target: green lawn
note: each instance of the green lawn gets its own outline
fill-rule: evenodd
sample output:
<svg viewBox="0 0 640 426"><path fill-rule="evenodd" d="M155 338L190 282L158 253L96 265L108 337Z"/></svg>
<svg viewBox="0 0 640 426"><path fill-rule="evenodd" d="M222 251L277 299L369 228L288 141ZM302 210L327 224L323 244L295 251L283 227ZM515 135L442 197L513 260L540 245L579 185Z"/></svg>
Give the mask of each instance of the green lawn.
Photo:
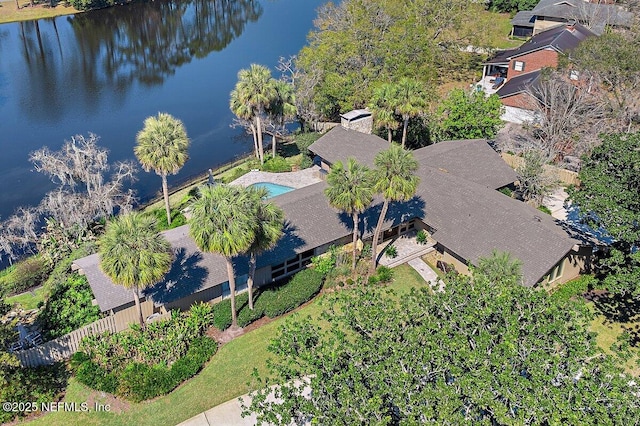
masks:
<svg viewBox="0 0 640 426"><path fill-rule="evenodd" d="M270 340L275 337L278 328L288 315L240 337L223 346L201 373L170 394L151 401L140 403L129 403L122 413L92 412L86 413L64 412L51 413L34 420L30 424L57 425L169 425L179 423L219 404L246 393L250 390L246 383L250 381L254 366L261 373L266 373L266 361L270 356L267 349ZM396 276L391 286L400 294L409 291L411 287L420 287L426 285L421 277L408 265L402 265L394 269ZM64 400L70 402L98 401L102 403L109 403L106 398L71 379ZM325 296L320 296L311 303L298 311L295 315L310 316L317 321L323 309L321 302Z"/></svg>
<svg viewBox="0 0 640 426"><path fill-rule="evenodd" d="M626 330L631 332L637 334L640 329L640 314L634 321L630 321L622 323L609 320L603 315L599 311L592 303L588 303L589 309L595 313L595 316L591 323L589 330L596 333L596 341L599 347L605 352L611 354L611 347L616 341L619 336ZM640 347L636 346L631 349L633 355L629 360L625 362L623 366L628 373L636 377L640 376Z"/></svg>
<svg viewBox="0 0 640 426"><path fill-rule="evenodd" d="M44 287L39 287L34 290L26 292L16 296L8 297L5 299L8 304L12 305L17 304L21 309L28 310L37 308L39 303L44 301Z"/></svg>

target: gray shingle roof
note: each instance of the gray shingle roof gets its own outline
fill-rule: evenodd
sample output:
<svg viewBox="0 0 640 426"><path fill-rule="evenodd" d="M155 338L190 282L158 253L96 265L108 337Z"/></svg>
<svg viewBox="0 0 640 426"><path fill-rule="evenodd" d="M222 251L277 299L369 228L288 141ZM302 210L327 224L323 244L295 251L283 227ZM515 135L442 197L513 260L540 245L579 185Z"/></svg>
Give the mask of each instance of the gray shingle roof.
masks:
<svg viewBox="0 0 640 426"><path fill-rule="evenodd" d="M532 72L531 72L514 77L506 82L496 93L500 99L518 94L526 92L529 87L535 87L539 80L541 74L541 70L537 70Z"/></svg>
<svg viewBox="0 0 640 426"><path fill-rule="evenodd" d="M512 59L532 52L548 48L551 48L559 52L565 52L573 49L579 45L585 38L596 35L594 33L581 24L576 24L570 27L566 25L560 25L536 34L518 48L505 51L498 52L493 58L486 62L487 64L508 62Z"/></svg>
<svg viewBox="0 0 640 426"><path fill-rule="evenodd" d="M338 161L344 162L350 157L356 156L361 163L373 168L373 161L376 153L389 147L388 142L381 138L375 135L367 134L354 130L348 130L341 126L336 126L320 138L309 147L310 151L326 160L329 164L333 164Z"/></svg>
<svg viewBox="0 0 640 426"><path fill-rule="evenodd" d="M422 178L415 198L405 203L391 203L384 230L414 218L422 218L435 229L434 237L450 250L472 262L496 249L512 252L513 256L522 260L525 284L531 286L541 279L576 243L546 215L522 203L498 193L495 189L514 181L515 174L484 141L480 140L444 142L417 150L415 154L420 164L417 174ZM323 192L327 182L321 182L272 198L274 202L283 208L287 222L285 233L276 248L258 257L258 267L279 263L309 249L324 245L349 235L352 229L351 217L329 206ZM222 256L199 252L186 225L163 233L175 250L176 262L165 280L144 292L157 303L168 303L227 281L226 265ZM101 309L105 311L133 302L131 292L115 284L100 271L98 254L94 254L74 262L86 275ZM361 233L366 237L372 235L381 207L379 198L362 216ZM343 152L346 157L353 156L362 161L361 157L372 159L378 150ZM247 258L235 258L236 274L241 275L247 273ZM345 134L352 140L352 130Z"/></svg>
<svg viewBox="0 0 640 426"><path fill-rule="evenodd" d="M535 21L535 14L531 11L518 11L510 23L514 26L529 27L533 28Z"/></svg>
<svg viewBox="0 0 640 426"><path fill-rule="evenodd" d="M603 29L606 24L618 26L630 27L633 21L633 14L613 4L602 4L592 3L582 0L540 0L536 7L530 12L537 16L557 18L557 19L576 20L584 22L590 22L596 28Z"/></svg>

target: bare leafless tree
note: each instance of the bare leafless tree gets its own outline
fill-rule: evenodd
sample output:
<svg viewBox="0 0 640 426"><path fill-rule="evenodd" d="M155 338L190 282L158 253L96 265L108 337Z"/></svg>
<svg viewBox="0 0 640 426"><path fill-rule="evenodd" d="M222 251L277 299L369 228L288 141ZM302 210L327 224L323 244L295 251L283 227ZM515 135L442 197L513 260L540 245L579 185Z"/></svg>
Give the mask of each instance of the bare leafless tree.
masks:
<svg viewBox="0 0 640 426"><path fill-rule="evenodd" d="M278 65L276 69L281 72L281 79L292 84L295 90L295 94L297 113L302 128L306 124L314 130L317 130L321 115L314 99L315 89L322 78L322 68L317 64L312 65L309 69L305 70L298 68L295 55L288 58L280 57Z"/></svg>
<svg viewBox="0 0 640 426"><path fill-rule="evenodd" d="M527 94L538 102L531 103L539 119L535 124L528 127L534 144L533 148L542 151L548 160L559 160L568 155L578 156L590 150L599 141L598 135L605 127L607 110L601 99L596 96L588 90L583 81L574 81L565 76L566 72L553 71L543 73L536 83L527 89Z"/></svg>
<svg viewBox="0 0 640 426"><path fill-rule="evenodd" d="M108 162L108 151L97 144L99 137L93 134L87 136L77 135L66 141L60 151L51 151L47 146L32 153L29 158L36 170L49 176L58 187L47 193L37 208L19 208L16 213L0 225L0 252L4 253L10 260L15 260L20 254L33 249L38 242L42 219L52 219L62 228L71 233L70 238L77 239L94 221L111 215L118 211L126 211L131 209L135 202L134 192L130 189L125 189L124 184L135 180L136 168L134 162L118 162L111 165Z"/></svg>

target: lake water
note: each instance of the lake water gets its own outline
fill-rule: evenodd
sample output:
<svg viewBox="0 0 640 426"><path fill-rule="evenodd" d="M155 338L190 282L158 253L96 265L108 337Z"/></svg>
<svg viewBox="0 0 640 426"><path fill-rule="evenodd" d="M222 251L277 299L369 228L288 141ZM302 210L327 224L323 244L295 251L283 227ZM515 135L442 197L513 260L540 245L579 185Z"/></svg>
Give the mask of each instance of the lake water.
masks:
<svg viewBox="0 0 640 426"><path fill-rule="evenodd" d="M135 134L141 129L145 118L160 111L169 113L182 120L192 141L190 159L178 175L170 178L170 184L224 163L252 149L252 142L241 130L229 128L233 117L228 107L229 93L237 81L237 72L255 62L271 67L275 77L278 58L296 54L304 44L321 0L216 0L160 1L156 0L52 19L0 25L0 220L11 214L20 205L36 205L45 193L53 187L45 176L33 171L28 159L29 153L46 145L55 151L72 135L94 133L101 137L100 144L110 149L110 161L134 159ZM160 177L141 171L134 185L141 199L147 199L160 191Z"/></svg>

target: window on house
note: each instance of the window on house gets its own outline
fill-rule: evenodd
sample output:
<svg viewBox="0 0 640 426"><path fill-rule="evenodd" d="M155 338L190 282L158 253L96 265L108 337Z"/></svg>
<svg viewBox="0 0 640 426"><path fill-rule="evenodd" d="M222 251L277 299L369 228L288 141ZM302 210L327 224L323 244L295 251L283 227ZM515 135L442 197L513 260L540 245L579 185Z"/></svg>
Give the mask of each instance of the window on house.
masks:
<svg viewBox="0 0 640 426"><path fill-rule="evenodd" d="M515 61L514 64L513 69L516 71L524 71L524 69L525 63L522 61Z"/></svg>
<svg viewBox="0 0 640 426"><path fill-rule="evenodd" d="M550 283L557 280L561 278L563 274L564 264L564 260L557 265L553 268L549 276L549 281Z"/></svg>

